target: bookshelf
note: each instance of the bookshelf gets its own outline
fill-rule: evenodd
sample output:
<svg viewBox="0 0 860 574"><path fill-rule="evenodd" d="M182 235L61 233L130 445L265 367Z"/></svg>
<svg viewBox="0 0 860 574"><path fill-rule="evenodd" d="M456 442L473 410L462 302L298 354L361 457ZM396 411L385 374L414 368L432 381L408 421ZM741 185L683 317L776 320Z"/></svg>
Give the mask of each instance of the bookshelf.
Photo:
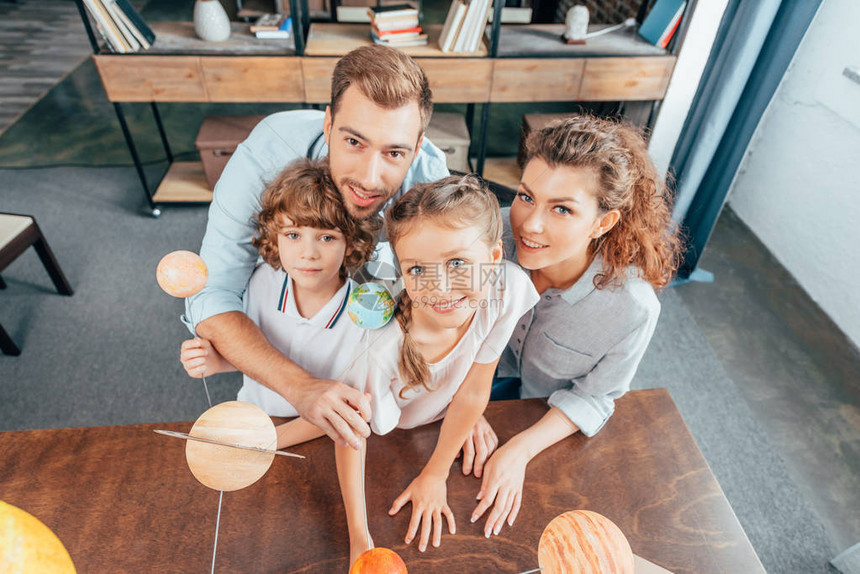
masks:
<svg viewBox="0 0 860 574"><path fill-rule="evenodd" d="M271 102L321 104L329 102L331 74L339 57L357 47L370 44L369 25L319 22L311 23L297 17L292 40L258 40L249 32L247 23L233 23L231 39L214 45L195 38L191 22L152 23L158 39L150 51L132 54L104 54L92 35L93 57L109 100L113 103L153 214L157 216L163 203L208 201L212 198L203 178L202 164L195 162L174 163L158 112L158 102ZM583 46L569 46L559 41L564 28L561 24L504 25L500 23L501 3L497 3L492 24L487 26L479 49L476 53L443 53L437 45L442 25L424 26L429 36L429 45L402 48L425 69L437 103L468 103L470 116L474 116L474 104L481 104L482 130L471 138L477 142L476 172L483 173L490 111L493 103L568 101L623 101L632 114L647 118L653 103L663 99L674 68L680 37L672 51L654 47L629 31L618 31L591 39ZM121 109L123 102L150 102L170 166L152 194ZM296 13L306 10L303 0L289 0ZM502 163L493 161L491 169L515 173Z"/></svg>

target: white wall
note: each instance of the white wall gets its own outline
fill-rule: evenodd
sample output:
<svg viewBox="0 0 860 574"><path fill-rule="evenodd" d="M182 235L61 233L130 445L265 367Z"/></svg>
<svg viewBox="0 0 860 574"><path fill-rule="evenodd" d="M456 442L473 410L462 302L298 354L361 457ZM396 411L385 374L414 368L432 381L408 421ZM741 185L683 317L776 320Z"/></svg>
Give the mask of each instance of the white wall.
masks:
<svg viewBox="0 0 860 574"><path fill-rule="evenodd" d="M754 135L733 185L729 201L733 209L854 343L860 346L860 86L841 74L846 67L860 67L860 3L855 0L824 0Z"/></svg>

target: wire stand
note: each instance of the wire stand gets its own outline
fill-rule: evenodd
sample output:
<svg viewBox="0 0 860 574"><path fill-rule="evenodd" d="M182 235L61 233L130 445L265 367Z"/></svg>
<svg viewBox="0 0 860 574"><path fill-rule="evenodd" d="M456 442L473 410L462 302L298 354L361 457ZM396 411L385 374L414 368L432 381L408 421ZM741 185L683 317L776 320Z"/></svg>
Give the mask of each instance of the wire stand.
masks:
<svg viewBox="0 0 860 574"><path fill-rule="evenodd" d="M223 491L219 491L219 500L218 511L216 521L215 539L214 541L212 558L211 573L214 574L215 568L215 562L217 550L218 539L218 535L220 523L221 508L222 508Z"/></svg>
<svg viewBox="0 0 860 574"><path fill-rule="evenodd" d="M213 407L210 395L207 382L205 376L203 376L202 379L203 384L207 399L208 404L211 409L212 405ZM188 308L188 319L191 324L193 333L195 337L197 336L196 331L196 325L193 320L193 316L191 310L191 306L189 303ZM220 511L220 502L219 504L219 513Z"/></svg>

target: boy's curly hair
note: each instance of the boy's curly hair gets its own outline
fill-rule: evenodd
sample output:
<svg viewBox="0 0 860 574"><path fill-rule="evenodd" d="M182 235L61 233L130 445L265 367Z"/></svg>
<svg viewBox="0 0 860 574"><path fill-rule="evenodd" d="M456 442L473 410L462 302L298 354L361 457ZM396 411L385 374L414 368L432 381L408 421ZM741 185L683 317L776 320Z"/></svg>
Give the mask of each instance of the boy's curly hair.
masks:
<svg viewBox="0 0 860 574"><path fill-rule="evenodd" d="M257 235L252 241L265 262L277 270L281 268L278 246L278 234L283 224L283 216L289 218L295 226L340 230L344 235L347 247L343 265L340 271L342 278L347 278L349 270L358 268L371 259L375 249L375 235L381 224L377 216L360 220L353 218L348 212L330 174L328 165L323 161L300 159L286 167L266 188L261 199L262 207L256 219Z"/></svg>

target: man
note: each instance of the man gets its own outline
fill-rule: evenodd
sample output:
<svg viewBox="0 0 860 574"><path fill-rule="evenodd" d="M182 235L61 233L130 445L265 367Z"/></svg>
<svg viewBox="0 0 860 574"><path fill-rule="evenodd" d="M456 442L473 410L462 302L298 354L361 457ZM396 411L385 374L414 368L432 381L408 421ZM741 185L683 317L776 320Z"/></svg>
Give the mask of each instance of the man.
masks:
<svg viewBox="0 0 860 574"><path fill-rule="evenodd" d="M357 217L371 217L417 183L433 181L448 175L443 152L422 137L432 113L432 97L425 74L413 60L395 49L374 45L353 50L338 62L332 78L331 102L324 114L310 109L278 113L264 119L234 153L216 186L201 253L210 270L206 288L187 302L188 315L196 324L196 334L211 341L220 354L239 370L285 397L305 419L317 426L341 444L359 448L358 436L369 437L370 402L362 392L332 380L316 379L272 347L255 324L242 311L242 296L258 257L251 241L256 232L252 219L259 210L262 190L283 168L297 158L328 159L332 177L350 214Z"/></svg>

